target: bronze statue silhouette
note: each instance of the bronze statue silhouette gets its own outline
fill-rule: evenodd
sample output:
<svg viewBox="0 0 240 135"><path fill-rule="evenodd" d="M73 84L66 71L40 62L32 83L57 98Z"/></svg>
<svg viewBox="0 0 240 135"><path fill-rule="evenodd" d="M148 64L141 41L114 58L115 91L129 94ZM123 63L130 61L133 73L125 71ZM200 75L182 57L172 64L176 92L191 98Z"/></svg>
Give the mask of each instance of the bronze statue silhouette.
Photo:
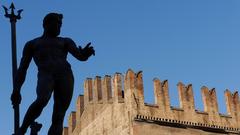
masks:
<svg viewBox="0 0 240 135"><path fill-rule="evenodd" d="M52 117L52 123L50 129L49 127L48 135L61 135L63 128L63 122L65 113L68 108L72 98L74 81L72 70L70 65L67 60L66 61L68 52L72 54L76 58L81 61L86 61L90 56L95 55L94 49L91 45L91 43L88 43L85 48L77 47L72 39L63 37L59 37L62 21L63 15L56 13L49 13L44 17L43 22L43 26L44 30L43 35L39 37L27 42L24 48L19 68L18 69L14 84L13 92L11 96L12 104L19 104L21 101L21 87L25 80L26 74L28 68L32 58L37 66L38 70L38 79L37 86L36 90L37 96L36 100L32 103L27 111L22 124L17 134L20 135L24 135L32 122L38 117L39 117L43 109L47 104L53 92L54 102L54 107Z"/></svg>

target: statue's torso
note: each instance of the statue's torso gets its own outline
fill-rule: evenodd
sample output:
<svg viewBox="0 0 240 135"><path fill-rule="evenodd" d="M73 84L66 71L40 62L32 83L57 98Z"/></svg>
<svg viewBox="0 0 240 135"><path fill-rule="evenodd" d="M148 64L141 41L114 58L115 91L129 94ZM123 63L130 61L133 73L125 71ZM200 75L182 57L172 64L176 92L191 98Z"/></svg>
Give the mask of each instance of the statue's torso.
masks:
<svg viewBox="0 0 240 135"><path fill-rule="evenodd" d="M69 63L67 61L67 57L68 51L67 51L64 38L57 37L55 38L38 38L34 40L33 40L32 44L33 54L33 58L37 66L39 71L45 71L55 73L62 73L71 72L71 67Z"/></svg>

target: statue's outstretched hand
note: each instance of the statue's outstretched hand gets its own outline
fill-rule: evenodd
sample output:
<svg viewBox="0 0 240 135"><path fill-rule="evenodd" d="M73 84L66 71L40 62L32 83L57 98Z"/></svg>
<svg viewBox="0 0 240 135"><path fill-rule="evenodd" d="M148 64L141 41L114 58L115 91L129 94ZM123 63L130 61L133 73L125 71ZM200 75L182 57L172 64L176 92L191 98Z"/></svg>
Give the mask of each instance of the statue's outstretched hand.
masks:
<svg viewBox="0 0 240 135"><path fill-rule="evenodd" d="M22 100L21 96L20 91L13 90L13 92L11 96L12 105L15 106L20 104L21 102L21 98Z"/></svg>
<svg viewBox="0 0 240 135"><path fill-rule="evenodd" d="M90 41L82 50L87 57L91 57L89 56L94 55L95 57L95 51L93 47L91 45L90 47L91 43Z"/></svg>

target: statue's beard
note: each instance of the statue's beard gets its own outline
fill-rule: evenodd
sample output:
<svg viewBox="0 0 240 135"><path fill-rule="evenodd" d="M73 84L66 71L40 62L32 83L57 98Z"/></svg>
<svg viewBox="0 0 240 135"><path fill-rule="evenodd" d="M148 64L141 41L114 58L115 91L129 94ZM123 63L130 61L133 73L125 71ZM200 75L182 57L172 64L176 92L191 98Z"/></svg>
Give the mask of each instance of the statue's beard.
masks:
<svg viewBox="0 0 240 135"><path fill-rule="evenodd" d="M54 29L50 30L47 32L50 36L55 37L57 37L60 33L60 29L58 29L52 30Z"/></svg>

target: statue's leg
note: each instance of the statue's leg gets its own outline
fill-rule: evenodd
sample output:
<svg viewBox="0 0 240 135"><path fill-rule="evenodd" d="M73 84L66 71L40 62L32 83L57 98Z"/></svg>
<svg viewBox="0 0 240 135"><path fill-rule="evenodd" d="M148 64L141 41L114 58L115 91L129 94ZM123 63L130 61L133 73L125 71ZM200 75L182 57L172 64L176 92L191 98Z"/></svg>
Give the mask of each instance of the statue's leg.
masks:
<svg viewBox="0 0 240 135"><path fill-rule="evenodd" d="M72 97L73 92L73 88L74 80L72 74L68 74L61 77L55 78L54 95L54 105L52 119L52 124L48 132L48 135L62 135L63 125L64 117L67 110L70 104Z"/></svg>
<svg viewBox="0 0 240 135"><path fill-rule="evenodd" d="M52 90L53 92L54 81L51 75L44 73L38 73L38 77L37 90L37 97L35 101L31 104L26 113L22 124L21 128L20 128L23 133L26 133L27 129L30 125L41 113L43 109L47 104L50 98L51 98Z"/></svg>

